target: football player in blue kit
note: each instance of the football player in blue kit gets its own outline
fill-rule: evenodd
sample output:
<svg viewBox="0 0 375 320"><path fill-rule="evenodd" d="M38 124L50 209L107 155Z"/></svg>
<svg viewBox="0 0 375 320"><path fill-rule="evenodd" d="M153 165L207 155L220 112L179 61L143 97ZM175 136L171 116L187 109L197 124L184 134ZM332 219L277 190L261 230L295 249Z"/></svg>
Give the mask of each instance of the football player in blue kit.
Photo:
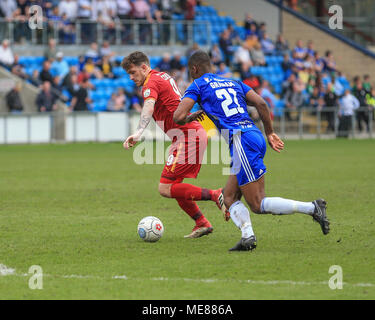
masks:
<svg viewBox="0 0 375 320"><path fill-rule="evenodd" d="M313 220L319 223L324 235L329 233L329 222L326 215L326 200L318 199L311 202L303 202L276 197L266 197L264 189L266 168L263 162L266 150L266 142L261 131L254 124L247 111L247 105L254 106L257 110L263 123L265 134L270 147L279 153L284 147L284 143L274 132L267 104L256 92L242 82L221 77L211 73L211 65L209 56L204 51L198 51L189 58L188 66L190 74L194 80L185 93L178 107L174 113L174 122L183 124L192 119L202 120L204 113L212 120L222 135L228 142L232 161L230 174L224 189L224 202L230 213L232 220L242 233L241 240L229 251L246 251L255 249L257 244L248 210L241 200L242 195L253 213L281 215L292 214L297 212L311 216ZM190 111L197 102L202 109L191 114Z"/></svg>

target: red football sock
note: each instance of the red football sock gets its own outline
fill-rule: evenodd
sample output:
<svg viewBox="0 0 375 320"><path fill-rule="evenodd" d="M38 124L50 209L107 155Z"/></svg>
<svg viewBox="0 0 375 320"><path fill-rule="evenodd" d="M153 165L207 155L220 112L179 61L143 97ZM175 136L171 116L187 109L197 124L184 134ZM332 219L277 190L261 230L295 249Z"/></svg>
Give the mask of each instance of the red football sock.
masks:
<svg viewBox="0 0 375 320"><path fill-rule="evenodd" d="M206 200L213 200L213 198L214 194L212 190L204 188L202 188L192 185L184 183L176 183L171 186L171 196L172 198L189 200L195 201Z"/></svg>
<svg viewBox="0 0 375 320"><path fill-rule="evenodd" d="M185 211L193 220L197 220L201 221L202 216L205 219L199 208L195 202L190 200L180 199L176 199L176 200L183 211Z"/></svg>

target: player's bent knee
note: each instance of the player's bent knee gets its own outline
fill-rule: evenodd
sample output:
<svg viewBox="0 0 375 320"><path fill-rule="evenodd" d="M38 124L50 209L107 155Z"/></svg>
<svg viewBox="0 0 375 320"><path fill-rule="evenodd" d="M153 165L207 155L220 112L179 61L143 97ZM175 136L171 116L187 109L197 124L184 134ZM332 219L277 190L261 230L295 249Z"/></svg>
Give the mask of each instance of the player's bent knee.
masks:
<svg viewBox="0 0 375 320"><path fill-rule="evenodd" d="M159 193L160 195L164 197L169 198L171 197L171 194L170 189L171 185L167 184L159 184L159 189L158 187Z"/></svg>

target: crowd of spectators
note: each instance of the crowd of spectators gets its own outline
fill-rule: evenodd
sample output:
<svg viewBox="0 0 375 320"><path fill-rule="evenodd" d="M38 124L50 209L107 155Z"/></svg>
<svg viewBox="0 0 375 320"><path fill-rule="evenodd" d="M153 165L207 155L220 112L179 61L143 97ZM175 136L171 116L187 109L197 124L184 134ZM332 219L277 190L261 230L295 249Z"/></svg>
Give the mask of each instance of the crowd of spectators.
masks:
<svg viewBox="0 0 375 320"><path fill-rule="evenodd" d="M314 42L298 40L293 47L280 33L274 41L268 36L266 23L254 21L251 15L247 14L244 21L245 37L241 38L236 29L231 24L221 33L218 43L213 44L209 52L216 74L226 77L240 79L253 88L267 101L272 114L280 106L284 106L286 119L293 121L298 119L298 110L303 107L312 107L315 114L318 110L328 122L327 131L333 131L335 127L334 109L342 114L344 101L358 101L358 105L368 107L368 111L357 111L358 130L369 129L369 117L375 105L375 88L371 87L370 76L355 77L351 84L341 70L337 68L332 51L328 50L322 55L314 48ZM95 41L91 43L88 50L79 58L79 65L70 67L63 58L63 53L58 50L55 39L50 39L45 52L45 59L42 70L34 72L29 81L38 86L48 82L55 97L69 102L71 110L87 110L91 101L87 91L94 88L91 79L115 79L117 76L114 70L119 67L120 61L115 61L116 53L112 51L108 39L99 46ZM170 73L175 79L183 93L189 83L188 75L185 64L180 60L184 57L189 58L200 46L195 42L186 52L165 53L156 69ZM108 111L132 110L141 111L142 99L139 89L125 89L113 93L108 103ZM281 64L282 74L281 89L277 94L269 81L252 72L255 67L267 67L267 58L271 55L284 56ZM28 78L18 60L18 55L13 55L8 41L4 40L0 48L0 64L6 67L21 78ZM74 3L78 5L84 1L65 0L60 2L59 7L63 3ZM56 10L51 0L50 10ZM64 97L63 92L69 92L68 97ZM151 4L161 3L154 1L149 0ZM118 6L124 1L117 1ZM351 95L349 100L347 90ZM137 0L133 3L144 1ZM108 2L105 0L96 2Z"/></svg>
<svg viewBox="0 0 375 320"><path fill-rule="evenodd" d="M44 21L44 26L48 31L48 37L58 34L59 42L67 44L75 43L77 34L77 30L76 21L81 22L81 39L82 43L92 43L96 38L96 30L91 22L96 22L101 25L103 32L103 37L111 42L114 41L116 32L116 23L119 27L123 43L130 43L134 40L130 31L132 25L129 23L118 23L119 20L127 20L131 19L140 20L147 20L148 24L140 24L140 37L141 43L149 43L151 34L150 23L167 21L171 20L173 14L179 14L186 20L193 20L195 15L195 6L201 1L193 0L60 0L2 0L0 3L0 18L5 19L2 21L12 21L15 23L14 28L14 39L16 43L21 42L25 39L31 39L31 31L28 25L28 20L30 16L29 8L33 5L38 5L43 9ZM163 43L167 43L169 39L169 26L160 25L160 33ZM6 30L6 24L0 23L0 38L4 38Z"/></svg>

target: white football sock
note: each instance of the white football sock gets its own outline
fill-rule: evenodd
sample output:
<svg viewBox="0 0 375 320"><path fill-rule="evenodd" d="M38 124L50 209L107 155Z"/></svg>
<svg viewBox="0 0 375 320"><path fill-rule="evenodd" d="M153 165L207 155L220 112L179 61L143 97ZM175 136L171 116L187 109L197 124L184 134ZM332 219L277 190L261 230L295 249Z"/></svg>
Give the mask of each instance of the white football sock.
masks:
<svg viewBox="0 0 375 320"><path fill-rule="evenodd" d="M262 213L269 213L282 215L285 214L292 214L297 212L312 215L310 214L314 213L315 207L312 202L303 202L275 197L267 197L262 200L261 205L261 209Z"/></svg>
<svg viewBox="0 0 375 320"><path fill-rule="evenodd" d="M242 234L242 238L247 238L253 235L254 235L250 218L250 214L248 209L246 207L241 201L236 201L238 202L233 203L229 209L230 215L232 220L237 227L241 230Z"/></svg>

